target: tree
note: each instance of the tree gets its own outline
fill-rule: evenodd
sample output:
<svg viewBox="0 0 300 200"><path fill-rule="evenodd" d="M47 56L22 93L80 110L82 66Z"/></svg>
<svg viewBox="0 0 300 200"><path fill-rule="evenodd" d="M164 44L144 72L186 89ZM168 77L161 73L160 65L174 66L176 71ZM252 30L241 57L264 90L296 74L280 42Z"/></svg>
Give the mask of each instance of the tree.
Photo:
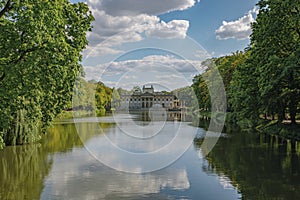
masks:
<svg viewBox="0 0 300 200"><path fill-rule="evenodd" d="M230 97L228 101L232 108L233 114L233 118L237 123L240 127L245 128L253 127L258 125L259 116L261 107L260 101L260 97L257 81L257 74L255 66L255 60L251 60L251 51L246 51L244 54L244 61L240 63L235 69L228 91Z"/></svg>
<svg viewBox="0 0 300 200"><path fill-rule="evenodd" d="M106 86L101 82L98 82L95 87L96 87L95 94L95 102L97 110L97 115L104 115L106 110L107 108L108 110L111 106L112 96L113 90L110 88Z"/></svg>
<svg viewBox="0 0 300 200"><path fill-rule="evenodd" d="M253 32L251 36L251 44L252 50L251 59L254 60L256 65L252 65L256 68L259 91L262 104L265 112L277 114L280 122L285 118L285 113L289 113L292 123L296 123L297 106L299 108L300 94L300 11L300 2L293 0L260 0L258 4L259 8L260 8L257 20L253 25Z"/></svg>
<svg viewBox="0 0 300 200"><path fill-rule="evenodd" d="M216 65L219 71L223 81L226 92L227 97L229 100L232 99L232 93L235 93L235 91L231 90L231 82L233 78L234 73L238 67L244 63L246 58L248 54L246 51L246 53L237 51L238 52L233 53L233 54L221 57L216 59L215 62ZM231 106L232 101L228 101L227 109L228 111L232 111L232 104Z"/></svg>
<svg viewBox="0 0 300 200"><path fill-rule="evenodd" d="M79 63L82 57L80 52L87 46L86 32L91 30L91 23L93 17L86 4L82 3L73 4L65 0L9 0L5 1L1 0L0 5L0 48L1 52L0 57L0 119L1 123L0 130L0 135L6 144L20 144L37 141L40 137L40 132L46 129L54 118L62 111L71 99L75 78L82 73L82 67Z"/></svg>
<svg viewBox="0 0 300 200"><path fill-rule="evenodd" d="M184 105L184 106L188 107L193 110L194 109L196 109L198 104L198 99L193 88L194 87L188 86L185 87L176 89L171 92L177 97L177 98L181 100ZM196 89L197 91L197 88Z"/></svg>
<svg viewBox="0 0 300 200"><path fill-rule="evenodd" d="M192 87L196 96L197 96L198 104L199 109L202 110L210 110L211 105L209 93L208 88L203 77L203 75L199 74L201 75L197 75L193 78L193 82ZM205 75L208 71L207 71L203 74Z"/></svg>
<svg viewBox="0 0 300 200"><path fill-rule="evenodd" d="M223 83L227 94L226 94L228 98L231 98L231 92L230 90L232 77L237 67L242 64L245 60L246 54L242 52L237 52L230 55L221 57L213 59L206 61L208 67L206 71L201 75L197 75L194 77L192 86L197 97L199 104L199 109L210 110L211 105L210 98L211 94L209 94L208 87L211 83L216 81L216 76L214 71L218 71L220 74ZM231 108L230 105L227 107L230 112ZM211 64L208 63L211 62Z"/></svg>

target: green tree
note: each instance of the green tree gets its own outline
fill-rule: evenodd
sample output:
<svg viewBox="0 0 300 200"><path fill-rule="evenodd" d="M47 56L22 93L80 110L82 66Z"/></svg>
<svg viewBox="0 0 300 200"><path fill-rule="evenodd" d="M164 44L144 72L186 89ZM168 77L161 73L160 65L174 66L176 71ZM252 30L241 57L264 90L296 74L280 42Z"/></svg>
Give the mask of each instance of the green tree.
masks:
<svg viewBox="0 0 300 200"><path fill-rule="evenodd" d="M108 110L111 106L112 96L113 90L110 88L106 86L101 82L99 82L96 84L95 97L95 103L97 110L97 114L100 115L104 115L106 110L107 108Z"/></svg>
<svg viewBox="0 0 300 200"><path fill-rule="evenodd" d="M197 107L197 103L198 99L192 87L190 86L185 86L187 87L180 88L172 91L173 94L185 104L183 105L192 109L195 109Z"/></svg>
<svg viewBox="0 0 300 200"><path fill-rule="evenodd" d="M231 79L229 90L229 104L231 105L233 113L233 120L240 126L244 128L255 127L258 123L261 105L260 102L260 97L257 81L257 74L256 69L253 65L255 61L251 59L251 51L247 51L245 54L244 62L241 62L236 68L233 74L232 81Z"/></svg>
<svg viewBox="0 0 300 200"><path fill-rule="evenodd" d="M253 33L251 36L251 46L252 50L251 59L256 62L251 65L256 68L259 91L263 112L277 114L280 122L285 118L285 113L289 113L292 123L296 122L297 107L299 107L300 97L300 2L293 0L260 0L258 4L259 8L259 13L257 17L257 21L253 24Z"/></svg>
<svg viewBox="0 0 300 200"><path fill-rule="evenodd" d="M6 144L20 144L37 141L40 137L40 134L65 107L70 102L75 79L82 71L82 67L79 63L81 59L81 51L87 46L86 32L91 30L91 23L93 17L86 4L82 3L73 4L65 0L9 0L5 1L0 1L0 76L0 119L1 123L0 130L0 135Z"/></svg>
<svg viewBox="0 0 300 200"><path fill-rule="evenodd" d="M225 56L218 58L215 60L215 64L217 67L222 77L223 82L226 90L227 91L230 85L230 83L232 79L233 74L237 66L244 62L245 58L245 53L240 51L238 51L230 55Z"/></svg>
<svg viewBox="0 0 300 200"><path fill-rule="evenodd" d="M208 88L203 77L203 75L199 74L201 75L197 75L193 78L193 82L192 87L196 96L197 96L198 104L199 109L202 110L210 110L210 106L211 106L209 93ZM208 72L207 70L206 73Z"/></svg>
<svg viewBox="0 0 300 200"><path fill-rule="evenodd" d="M233 95L232 93L235 93L235 91L231 90L231 86L234 73L238 67L244 63L248 53L236 51L238 52L233 53L233 54L221 57L216 59L215 62L216 66L219 71L223 81L226 92L227 97L228 99L228 103L227 107L228 111L232 111L232 101L229 100L231 100Z"/></svg>
<svg viewBox="0 0 300 200"><path fill-rule="evenodd" d="M209 93L208 86L212 86L212 84L216 84L217 77L216 72L218 71L222 78L221 82L222 81L226 90L227 98L231 98L231 82L235 71L238 66L244 63L246 55L244 52L237 52L230 55L221 57L209 60L202 64L207 64L207 69L204 73L200 75L196 75L193 80L192 88L193 88L198 100L199 108L203 110L210 110L211 104L211 94ZM227 107L230 112L232 110L230 103Z"/></svg>

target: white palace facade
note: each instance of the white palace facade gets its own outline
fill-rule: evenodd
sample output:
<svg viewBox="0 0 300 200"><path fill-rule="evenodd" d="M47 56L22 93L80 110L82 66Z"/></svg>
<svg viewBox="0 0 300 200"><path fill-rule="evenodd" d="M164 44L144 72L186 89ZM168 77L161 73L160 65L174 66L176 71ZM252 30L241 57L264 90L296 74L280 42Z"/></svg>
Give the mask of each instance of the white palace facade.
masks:
<svg viewBox="0 0 300 200"><path fill-rule="evenodd" d="M155 92L153 86L154 85L146 86L144 85L142 89L138 88L140 87L135 87L132 93L133 94L120 94L121 101L120 103L120 107L119 109L123 110L127 109L132 110L146 110L152 107L161 107L166 109L167 110L174 110L179 109L180 103L177 99L175 95L169 92Z"/></svg>

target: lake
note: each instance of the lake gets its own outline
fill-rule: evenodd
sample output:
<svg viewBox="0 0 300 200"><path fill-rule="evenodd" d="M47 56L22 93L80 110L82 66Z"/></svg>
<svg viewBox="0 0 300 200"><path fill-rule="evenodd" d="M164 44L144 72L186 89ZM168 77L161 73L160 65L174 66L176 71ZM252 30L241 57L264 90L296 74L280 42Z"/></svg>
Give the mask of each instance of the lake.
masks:
<svg viewBox="0 0 300 200"><path fill-rule="evenodd" d="M31 199L159 199L230 199L300 199L300 142L285 140L278 137L253 133L245 133L227 128L226 133L221 134L216 145L207 155L203 155L203 144L206 134L204 129L191 126L188 122L167 121L163 123L157 122L151 123L130 118L126 115L121 115L117 117L118 124L114 123L116 118L110 116L98 118L78 118L75 123L69 120L60 121L50 128L40 144L11 147L7 147L0 151L0 199L6 200Z"/></svg>

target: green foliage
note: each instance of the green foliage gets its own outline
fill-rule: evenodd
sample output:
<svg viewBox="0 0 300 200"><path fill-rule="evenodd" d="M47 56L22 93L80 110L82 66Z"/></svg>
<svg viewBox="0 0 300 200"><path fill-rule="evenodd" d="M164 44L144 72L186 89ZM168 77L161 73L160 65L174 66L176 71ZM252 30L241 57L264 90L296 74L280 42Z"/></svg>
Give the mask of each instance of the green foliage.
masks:
<svg viewBox="0 0 300 200"><path fill-rule="evenodd" d="M198 101L198 106L200 110L206 110L210 109L211 104L210 103L210 99L208 89L205 82L204 77L203 79L202 75L196 75L193 80L193 82L192 87L197 97Z"/></svg>
<svg viewBox="0 0 300 200"><path fill-rule="evenodd" d="M200 110L204 110L209 111L211 106L211 94L208 92L213 92L215 90L210 91L208 88L209 86L213 89L213 84L217 85L216 80L221 78L218 78L216 73L218 72L223 79L217 81L223 81L227 96L230 98L231 94L230 90L232 78L237 66L244 62L246 55L242 52L237 52L231 55L213 59L210 61L206 61L206 63L212 62L213 64L208 65L207 70L203 74L194 76L192 87L198 99L199 106ZM228 104L228 109L231 110L231 104Z"/></svg>
<svg viewBox="0 0 300 200"><path fill-rule="evenodd" d="M255 61L252 61L249 57L251 56L251 52L249 51L245 53L244 62L240 63L237 67L233 74L232 81L230 82L229 95L230 97L228 101L232 107L233 116L237 124L244 128L254 127L258 124L260 107L261 107L260 102L259 91L256 78L257 78L256 68L250 63Z"/></svg>
<svg viewBox="0 0 300 200"><path fill-rule="evenodd" d="M71 100L75 78L82 72L82 66L78 63L81 59L80 53L88 43L86 39L86 32L91 29L90 25L93 17L89 11L87 5L83 3L72 4L65 0L55 1L29 0L23 1L17 0L7 1L0 1L0 5L3 15L0 15L0 47L1 51L0 60L0 111L2 114L0 117L1 124L0 131L6 144L21 144L35 141L41 138L39 135L66 106Z"/></svg>
<svg viewBox="0 0 300 200"><path fill-rule="evenodd" d="M5 145L2 134L0 136L0 150L4 148Z"/></svg>
<svg viewBox="0 0 300 200"><path fill-rule="evenodd" d="M283 1L279 0L274 0L270 1L262 0L258 3L260 10L256 21L253 25L253 33L251 36L251 60L255 62L250 62L251 66L256 68L257 77L257 81L262 107L261 105L262 112L278 116L280 122L284 119L287 112L290 115L292 123L295 123L295 118L299 108L300 96L300 1L288 0Z"/></svg>
<svg viewBox="0 0 300 200"><path fill-rule="evenodd" d="M74 87L73 101L71 106L70 104L68 110L72 110L72 109L76 111L75 116L76 117L81 117L85 116L89 114L96 113L97 116L101 116L105 115L106 111L109 111L111 107L111 103L113 98L113 89L110 88L106 86L101 82L90 81L86 82L84 79L80 78L76 80L76 87ZM72 115L68 114L63 114L62 117L66 116L70 115L69 116L73 117Z"/></svg>
<svg viewBox="0 0 300 200"><path fill-rule="evenodd" d="M186 87L180 88L172 91L173 94L184 103L185 106L191 108L195 109L197 106L197 97L193 89L193 87L188 86Z"/></svg>
<svg viewBox="0 0 300 200"><path fill-rule="evenodd" d="M245 59L248 55L247 53L241 52L236 52L231 55L221 57L216 59L215 62L216 65L218 70L219 71L223 81L226 92L226 93L228 100L227 111L232 111L233 110L232 105L233 102L230 100L233 99L233 95L235 94L236 90L232 90L233 80L232 81L235 72L238 67L242 65L245 61ZM235 77L235 81L239 81L239 79Z"/></svg>
<svg viewBox="0 0 300 200"><path fill-rule="evenodd" d="M210 80L210 78L214 72L215 68L214 59L208 59L202 63L202 65L207 67L205 72L203 74L197 75L193 78L193 82L192 87L194 92L198 98L198 106L200 111L206 110L204 111L210 111L211 107L211 95L213 95L209 93L209 86L213 81Z"/></svg>
<svg viewBox="0 0 300 200"><path fill-rule="evenodd" d="M98 82L96 85L95 99L95 103L98 113L97 111L97 115L103 116L105 113L106 108L108 110L109 110L112 99L112 95L113 91L112 89L106 86L101 82Z"/></svg>
<svg viewBox="0 0 300 200"><path fill-rule="evenodd" d="M68 110L73 110L71 109L78 110L87 110L90 108L94 108L95 88L96 83L87 82L82 78L78 78L76 81L75 86L73 92L72 102L68 105Z"/></svg>
<svg viewBox="0 0 300 200"><path fill-rule="evenodd" d="M218 58L213 60L222 77L226 91L228 102L228 111L232 113L230 121L238 123L241 127L255 127L263 122L260 116L264 115L266 118L277 119L279 123L288 117L294 125L300 110L300 1L288 0L284 1L280 0L260 0L258 4L260 11L256 21L252 26L253 32L251 36L251 46L244 52L237 52L231 55ZM195 76L192 86L198 98L200 109L209 110L209 82L205 80L208 74L213 72L213 68L209 68L204 74Z"/></svg>
<svg viewBox="0 0 300 200"><path fill-rule="evenodd" d="M233 76L233 74L236 68L243 63L244 63L246 54L242 52L237 51L231 55L225 56L218 58L215 60L215 64L217 67L219 71L223 81L226 91L228 91L230 86L231 81Z"/></svg>

